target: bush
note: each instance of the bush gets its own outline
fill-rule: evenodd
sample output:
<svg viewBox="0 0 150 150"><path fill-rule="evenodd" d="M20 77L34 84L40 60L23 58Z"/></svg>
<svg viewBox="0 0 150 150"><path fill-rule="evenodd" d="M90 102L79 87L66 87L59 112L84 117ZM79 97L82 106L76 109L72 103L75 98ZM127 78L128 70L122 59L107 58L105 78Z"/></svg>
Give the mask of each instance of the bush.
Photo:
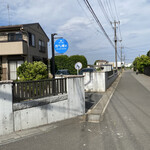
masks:
<svg viewBox="0 0 150 150"><path fill-rule="evenodd" d="M38 62L36 61L32 63L30 63L26 62L19 67L17 69L17 74L19 78L18 80L22 81L26 81L39 80L48 78L47 66L42 62L38 61Z"/></svg>
<svg viewBox="0 0 150 150"><path fill-rule="evenodd" d="M144 73L144 68L148 66L150 66L150 57L146 56L147 55L143 55L140 57L136 57L133 63L134 69L134 71L138 69L138 70L140 73Z"/></svg>

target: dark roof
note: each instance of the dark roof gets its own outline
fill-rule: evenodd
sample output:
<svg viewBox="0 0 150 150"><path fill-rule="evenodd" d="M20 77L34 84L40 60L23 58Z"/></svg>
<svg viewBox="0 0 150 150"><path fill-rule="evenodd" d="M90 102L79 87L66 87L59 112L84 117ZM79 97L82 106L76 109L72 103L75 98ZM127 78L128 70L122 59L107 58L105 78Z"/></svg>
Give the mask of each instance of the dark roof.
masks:
<svg viewBox="0 0 150 150"><path fill-rule="evenodd" d="M13 31L21 30L19 29L23 27L25 26L36 25L36 24L39 25L42 30L48 39L49 41L49 38L45 32L42 28L40 24L38 23L31 23L29 24L25 24L15 25L1 26L0 27L0 32L5 32L14 30Z"/></svg>
<svg viewBox="0 0 150 150"><path fill-rule="evenodd" d="M96 60L96 62L109 62L106 60Z"/></svg>

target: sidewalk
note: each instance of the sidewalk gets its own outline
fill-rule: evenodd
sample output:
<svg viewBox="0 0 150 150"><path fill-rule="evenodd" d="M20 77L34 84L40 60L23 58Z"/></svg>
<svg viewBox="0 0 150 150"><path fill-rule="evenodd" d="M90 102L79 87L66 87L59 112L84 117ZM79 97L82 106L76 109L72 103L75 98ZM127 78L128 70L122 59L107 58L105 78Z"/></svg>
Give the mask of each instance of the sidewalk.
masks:
<svg viewBox="0 0 150 150"><path fill-rule="evenodd" d="M146 88L148 88L146 89L150 91L150 76L144 75L145 74L140 74L136 75L135 71L134 73L133 71L132 76L134 76L134 78L135 78Z"/></svg>

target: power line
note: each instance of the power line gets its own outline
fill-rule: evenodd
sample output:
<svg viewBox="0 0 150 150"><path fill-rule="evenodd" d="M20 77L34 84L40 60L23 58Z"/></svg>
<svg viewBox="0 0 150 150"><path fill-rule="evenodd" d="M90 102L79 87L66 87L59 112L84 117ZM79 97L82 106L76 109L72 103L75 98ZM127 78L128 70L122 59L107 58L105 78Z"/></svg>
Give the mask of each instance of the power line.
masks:
<svg viewBox="0 0 150 150"><path fill-rule="evenodd" d="M115 16L114 18L113 13L110 3L111 2L106 0L106 2L110 15L114 21L115 20Z"/></svg>
<svg viewBox="0 0 150 150"><path fill-rule="evenodd" d="M86 16L89 20L89 22L94 23L93 22L91 22L91 20L82 6L79 0L77 0L78 3L81 8ZM95 25L95 23L94 25L96 32L98 32L102 34L103 33L99 31Z"/></svg>
<svg viewBox="0 0 150 150"><path fill-rule="evenodd" d="M112 46L115 48L115 47L113 43L110 39L103 27L96 15L94 11L88 1L89 0L84 0L85 3L88 9L91 13L98 25L101 29L104 34Z"/></svg>
<svg viewBox="0 0 150 150"><path fill-rule="evenodd" d="M110 20L108 15L106 11L105 10L105 9L101 0L97 0L100 7L106 19L112 28L113 28L113 27Z"/></svg>
<svg viewBox="0 0 150 150"><path fill-rule="evenodd" d="M118 14L117 8L116 5L115 0L113 0L113 4L114 4L115 11L117 18L117 19L120 23L119 19L120 21ZM118 29L119 27L120 40L122 40L122 37L120 24L119 22Z"/></svg>
<svg viewBox="0 0 150 150"><path fill-rule="evenodd" d="M118 13L116 5L115 0L113 0L115 10L118 21L119 21Z"/></svg>

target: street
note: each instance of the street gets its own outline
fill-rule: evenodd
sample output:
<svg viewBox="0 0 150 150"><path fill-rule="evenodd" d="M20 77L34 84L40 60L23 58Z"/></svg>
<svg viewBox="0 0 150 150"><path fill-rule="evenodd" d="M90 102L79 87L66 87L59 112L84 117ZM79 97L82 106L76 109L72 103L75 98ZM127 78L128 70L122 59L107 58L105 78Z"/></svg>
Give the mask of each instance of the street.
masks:
<svg viewBox="0 0 150 150"><path fill-rule="evenodd" d="M122 76L120 81L104 115L103 121L99 123L92 123L84 122L82 117L71 119L53 124L56 127L50 130L46 130L40 134L22 138L21 140L17 140L4 145L0 145L0 150L150 150L150 77L145 76L140 74L138 75L131 71L125 71Z"/></svg>

